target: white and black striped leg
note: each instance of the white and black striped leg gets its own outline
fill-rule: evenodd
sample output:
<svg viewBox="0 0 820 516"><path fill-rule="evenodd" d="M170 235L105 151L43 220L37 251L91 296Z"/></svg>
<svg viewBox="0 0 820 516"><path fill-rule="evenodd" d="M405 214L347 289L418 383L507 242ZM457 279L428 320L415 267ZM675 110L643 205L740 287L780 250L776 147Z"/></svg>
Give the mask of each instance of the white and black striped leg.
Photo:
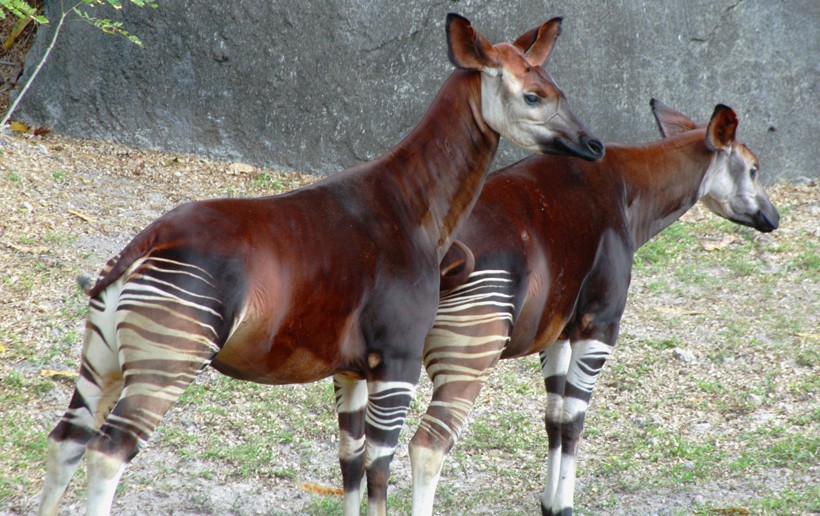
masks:
<svg viewBox="0 0 820 516"><path fill-rule="evenodd" d="M547 401L545 413L545 425L548 437L549 448L547 466L547 480L541 498L542 514L547 515L551 514L553 503L561 474L562 440L561 428L565 387L572 351L568 340L559 340L540 353L541 366L547 394Z"/></svg>
<svg viewBox="0 0 820 516"><path fill-rule="evenodd" d="M122 364L124 387L117 402L96 435L88 444L87 450L89 486L87 512L94 514L108 514L120 474L125 466L143 447L168 410L172 407L199 373L212 359L218 349L215 343L216 333L212 326L202 321L203 305L181 306L176 301L154 300L139 302L135 293L127 308L123 307L126 293L121 296L116 326L119 355Z"/></svg>
<svg viewBox="0 0 820 516"><path fill-rule="evenodd" d="M96 435L87 445L88 495L87 514L108 514L120 476L126 465L144 446L169 409L173 406L198 373L209 361L204 359L196 360L191 356L175 358L169 355L164 358L152 359L134 359L125 361L125 386L118 401ZM140 351L146 355L158 356L158 351L147 348Z"/></svg>
<svg viewBox="0 0 820 516"><path fill-rule="evenodd" d="M339 458L342 473L344 493L344 512L345 516L358 515L362 496L363 483L365 471L365 414L368 402L368 390L366 381L349 375L339 374L333 377L340 433Z"/></svg>
<svg viewBox="0 0 820 516"><path fill-rule="evenodd" d="M567 516L572 514L576 472L576 455L577 445L583 432L584 420L589 401L600 371L612 350L612 346L599 340L587 339L572 343L572 352L566 382L561 418L561 448L560 473L551 508L546 514Z"/></svg>
<svg viewBox="0 0 820 516"><path fill-rule="evenodd" d="M368 497L368 515L385 515L390 466L398 441L400 432L404 424L420 370L420 364L417 365L412 383L407 381L368 381L369 396L365 420L366 450L365 468L367 477Z"/></svg>
<svg viewBox="0 0 820 516"><path fill-rule="evenodd" d="M432 399L410 444L413 490L413 516L432 515L436 489L446 454L451 450L467 422L469 415L486 380L498 360L507 338L504 333L469 339L463 336L473 347L459 347L460 341L448 339L438 346L436 341L437 327L429 336L425 351L425 362L434 386ZM505 322L499 322L506 331L509 325Z"/></svg>
<svg viewBox="0 0 820 516"><path fill-rule="evenodd" d="M465 425L476 399L508 340L513 317L513 295L510 291L512 281L508 272L497 270L483 270L472 273L467 283L442 294L433 328L427 335L424 348L424 364L433 384L434 389L431 402L411 442L409 451L412 465L413 499L413 516L432 515L436 489L446 454L452 448Z"/></svg>
<svg viewBox="0 0 820 516"><path fill-rule="evenodd" d="M83 356L79 375L69 407L59 423L49 435L48 440L46 473L38 511L39 515L52 515L57 513L61 499L86 450L86 445L96 434L99 428L120 396L123 386L123 379L118 358L109 343L110 335L103 330L106 314L105 307L99 299L91 300L85 334Z"/></svg>

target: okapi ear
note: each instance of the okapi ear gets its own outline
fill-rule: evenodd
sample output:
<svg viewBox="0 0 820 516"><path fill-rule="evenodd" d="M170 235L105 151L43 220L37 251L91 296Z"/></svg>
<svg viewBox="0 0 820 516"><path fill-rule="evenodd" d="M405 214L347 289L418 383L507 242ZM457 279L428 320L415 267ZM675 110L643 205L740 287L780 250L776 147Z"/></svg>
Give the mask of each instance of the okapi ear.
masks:
<svg viewBox="0 0 820 516"><path fill-rule="evenodd" d="M738 124L738 120L735 112L727 106L721 104L717 105L706 130L706 135L705 139L707 147L712 151L716 151L730 146L735 142L736 130Z"/></svg>
<svg viewBox="0 0 820 516"><path fill-rule="evenodd" d="M473 28L469 20L456 13L448 13L446 21L446 30L448 46L448 55L451 62L457 67L462 69L483 71L487 69L500 67L497 52L493 46L483 35Z"/></svg>
<svg viewBox="0 0 820 516"><path fill-rule="evenodd" d="M561 26L563 17L554 17L540 26L530 30L519 37L513 44L517 48L522 51L530 64L536 66L542 66L547 60L552 50L557 37L561 34Z"/></svg>
<svg viewBox="0 0 820 516"><path fill-rule="evenodd" d="M670 107L657 99L652 98L650 104L661 134L665 138L679 134L697 128L696 124L684 114Z"/></svg>

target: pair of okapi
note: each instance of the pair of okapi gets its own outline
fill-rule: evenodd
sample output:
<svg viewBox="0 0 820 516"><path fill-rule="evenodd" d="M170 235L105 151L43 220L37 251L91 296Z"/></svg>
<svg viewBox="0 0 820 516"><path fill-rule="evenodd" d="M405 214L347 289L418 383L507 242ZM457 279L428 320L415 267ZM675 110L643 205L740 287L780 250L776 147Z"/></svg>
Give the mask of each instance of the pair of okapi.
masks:
<svg viewBox="0 0 820 516"><path fill-rule="evenodd" d="M510 43L491 44L460 15L449 14L446 23L449 58L456 67L415 129L386 154L295 191L267 198L206 200L182 205L153 222L106 264L92 288L86 285L90 299L80 374L69 408L48 438L47 468L39 514L53 514L82 456L88 460L87 514L108 514L122 472L199 371L208 365L234 378L270 384L304 383L333 376L340 432L339 458L343 478L345 515L358 514L366 478L369 514L384 514L390 465L423 362L434 385L433 400L410 444L414 514L430 514L444 457L463 428L476 397L497 360L539 353L547 392L548 475L541 499L542 514L572 514L576 449L594 383L616 340L625 304L635 250L701 200L718 215L765 232L777 228L779 217L758 180L758 162L750 150L734 139L738 120L732 109L719 104L707 125L699 127L684 115L654 100L651 105L664 138L646 145L602 145L572 114L562 93L543 67L560 32L561 18L554 18ZM537 155L484 177L502 136Z"/></svg>

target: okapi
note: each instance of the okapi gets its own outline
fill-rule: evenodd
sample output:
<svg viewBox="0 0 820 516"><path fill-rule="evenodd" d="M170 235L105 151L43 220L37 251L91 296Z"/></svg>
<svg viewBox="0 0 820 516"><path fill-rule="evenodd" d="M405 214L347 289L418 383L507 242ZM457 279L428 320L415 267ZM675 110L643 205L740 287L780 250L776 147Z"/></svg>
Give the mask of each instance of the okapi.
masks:
<svg viewBox="0 0 820 516"><path fill-rule="evenodd" d="M442 261L442 292L436 321L425 342L424 363L434 387L433 398L410 445L413 475L413 505L415 514L431 514L442 463L463 427L478 393L499 358L513 358L540 352L547 397L545 421L549 444L548 477L541 499L543 515L572 514L577 444L582 433L585 413L597 377L616 342L627 297L634 251L700 201L719 216L766 233L778 228L779 217L758 179L759 161L747 147L735 140L737 116L730 108L718 104L707 127L698 127L686 116L653 99L651 105L664 139L644 145L606 144L606 156L595 164L565 157L533 156L490 175L471 215L456 234L456 243Z"/></svg>
<svg viewBox="0 0 820 516"><path fill-rule="evenodd" d="M439 297L439 263L451 243L451 236L474 204L502 135L529 151L601 158L603 147L570 112L563 94L543 67L560 32L561 18L555 18L525 33L516 42L493 45L464 18L452 13L445 20L449 57L456 68L418 125L386 154L293 192L265 198L205 200L181 205L153 222L105 265L91 289L79 378L68 410L49 436L47 466L39 514L54 514L81 457L87 456L88 474L87 514L108 514L122 472L200 370L209 365L234 378L269 384L304 383L334 376L340 434L339 459L343 477L345 514L358 514L366 474L369 513L385 514L389 465L420 373L424 339L433 322Z"/></svg>

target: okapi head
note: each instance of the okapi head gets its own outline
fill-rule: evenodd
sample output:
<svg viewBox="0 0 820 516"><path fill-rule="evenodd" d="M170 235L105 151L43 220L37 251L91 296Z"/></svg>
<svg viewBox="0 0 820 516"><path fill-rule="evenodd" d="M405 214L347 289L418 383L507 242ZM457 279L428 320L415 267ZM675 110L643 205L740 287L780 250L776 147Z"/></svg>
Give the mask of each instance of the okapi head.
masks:
<svg viewBox="0 0 820 516"><path fill-rule="evenodd" d="M501 43L493 45L471 25L467 19L451 12L447 17L446 28L450 61L459 69L482 71L481 81L482 95L481 107L483 118L491 128L518 146L533 152L576 156L590 161L600 159L604 154L604 145L587 130L571 111L562 92L543 67L561 30L562 18L556 17L522 35L513 43Z"/></svg>
<svg viewBox="0 0 820 516"><path fill-rule="evenodd" d="M752 227L761 232L770 232L778 228L780 216L768 197L759 178L759 163L753 152L747 146L735 140L738 121L735 111L724 105L718 104L706 128L705 139L706 147L717 154L716 160L704 180L702 202L712 211L722 217L739 224ZM651 105L662 135L668 137L696 128L696 124L686 116L653 98Z"/></svg>

